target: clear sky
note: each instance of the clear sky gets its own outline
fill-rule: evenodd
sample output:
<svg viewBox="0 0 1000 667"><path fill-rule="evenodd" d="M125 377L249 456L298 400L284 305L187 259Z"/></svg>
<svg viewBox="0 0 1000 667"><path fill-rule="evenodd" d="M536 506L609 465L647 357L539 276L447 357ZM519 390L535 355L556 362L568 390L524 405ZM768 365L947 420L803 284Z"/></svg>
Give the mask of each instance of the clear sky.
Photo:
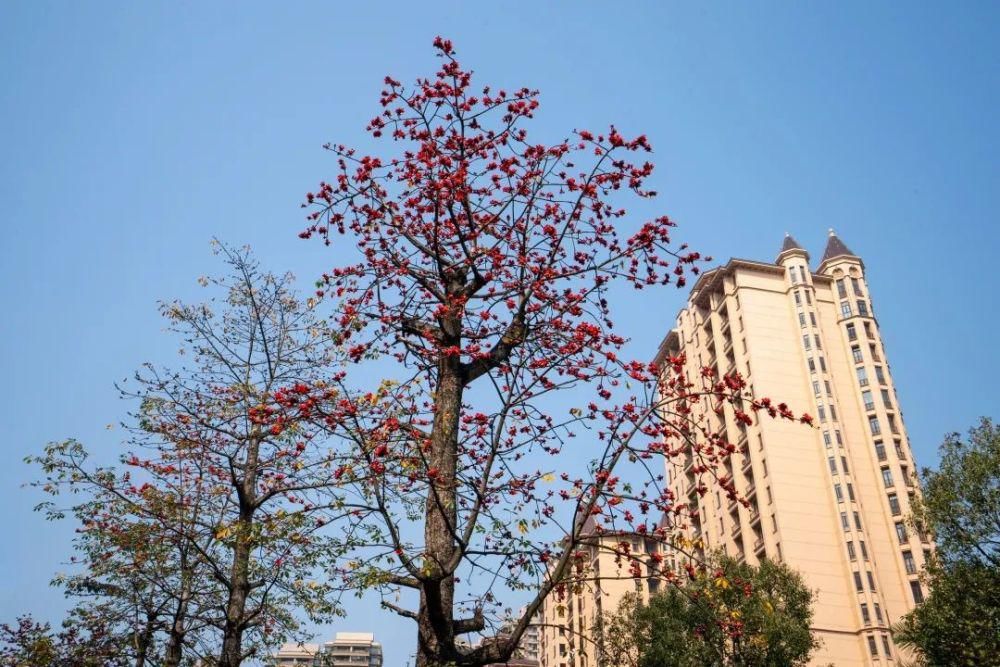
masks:
<svg viewBox="0 0 1000 667"><path fill-rule="evenodd" d="M430 42L437 33L450 37L481 83L541 88L543 108L531 132L541 139L558 139L572 128L618 124L626 134L647 133L656 148L658 209L674 216L691 246L720 258L773 259L787 230L819 259L828 226L863 258L914 450L921 464L932 464L941 437L997 410L999 365L996 351L1000 125L998 3L729 3L600 2L104 2L82 3L11 0L0 4L0 270L3 445L0 449L0 492L4 521L0 558L0 622L25 611L57 620L65 603L46 583L68 553L69 527L47 525L30 510L37 497L19 486L33 474L20 460L49 441L74 435L109 458L117 450L116 432L104 428L125 415L111 383L147 360L169 360L174 349L155 310L156 299L197 296L196 277L219 268L208 247L211 236L252 245L268 268L294 271L306 284L336 258L319 244L299 241L301 195L333 172L331 158L319 148L327 140L364 145L363 125L377 110L377 94L384 74L405 80L434 71ZM650 356L682 301L682 293L667 291L634 303L619 321L639 355ZM334 630L374 630L386 644L387 667L404 666L413 630L358 603Z"/></svg>

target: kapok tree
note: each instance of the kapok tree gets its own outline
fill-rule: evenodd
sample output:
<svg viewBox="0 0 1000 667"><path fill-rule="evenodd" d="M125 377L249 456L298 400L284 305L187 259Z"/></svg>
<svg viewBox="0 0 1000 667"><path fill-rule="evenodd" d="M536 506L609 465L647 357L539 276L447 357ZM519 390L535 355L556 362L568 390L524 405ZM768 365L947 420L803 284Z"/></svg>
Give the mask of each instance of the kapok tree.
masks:
<svg viewBox="0 0 1000 667"><path fill-rule="evenodd" d="M344 530L371 536L367 547L338 572L344 587L379 589L385 606L417 622L417 665L482 665L507 659L545 597L561 590L579 563L584 520L668 540L660 515L679 511L662 481L662 456L673 456L699 438L705 438L703 454L719 463L735 449L718 435L702 430L689 405L698 399L730 404L743 418L762 405L749 399L738 376L687 382L676 359L666 368L622 357L626 338L614 328L612 313L619 285L643 290L671 284L680 287L702 258L670 239L674 223L665 215L637 223L627 216L621 200L655 196L644 184L653 171L646 136L627 137L613 126L602 132L575 130L569 138L549 144L530 141L523 126L538 110L538 92L524 88L512 92L473 86L471 73L459 64L450 41L439 38L433 43L443 63L435 75L409 86L387 77L380 101L383 111L367 125L372 137L392 139L399 148L383 156L363 155L343 145L327 145L337 160L337 174L306 196L309 224L300 236L342 241L359 255L323 274L316 297L331 303L334 341L349 363L336 378L337 399L319 396L316 418L329 432L340 463L335 474L344 494L364 500ZM463 633L484 631L502 614L498 586L534 591L510 633L471 651L455 640ZM414 608L400 603L400 589L417 592ZM629 463L644 477L635 482L621 471ZM364 386L370 376L389 377L376 388Z"/></svg>

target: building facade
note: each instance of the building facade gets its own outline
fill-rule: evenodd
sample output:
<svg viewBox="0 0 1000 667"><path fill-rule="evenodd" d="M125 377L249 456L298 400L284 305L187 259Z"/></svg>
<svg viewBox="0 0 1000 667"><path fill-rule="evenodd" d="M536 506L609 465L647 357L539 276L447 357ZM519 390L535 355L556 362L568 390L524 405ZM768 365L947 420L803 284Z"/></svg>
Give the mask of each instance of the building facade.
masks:
<svg viewBox="0 0 1000 667"><path fill-rule="evenodd" d="M710 475L700 474L698 450L668 462L668 479L677 503L688 503L692 514L684 529L689 538L753 563L765 558L783 561L802 574L807 585L819 593L814 606L814 632L823 644L812 661L818 665L893 665L901 655L891 638L890 626L924 598L918 575L931 550L930 538L906 526L911 500L919 492L914 475L916 471L862 263L831 230L825 253L815 272L809 268L809 255L788 235L775 263L736 259L700 277L658 352L658 359L685 357L685 371L695 383L704 367L714 368L719 376L735 371L743 375L755 397L769 397L814 416L814 426L763 417L748 427L735 419L730 405L720 414L700 404L702 422L738 448L719 473L733 479L739 496L749 501L749 507L728 498ZM701 482L709 487L703 496L695 492Z"/></svg>
<svg viewBox="0 0 1000 667"><path fill-rule="evenodd" d="M616 611L626 595L632 593L645 602L665 585L661 573L675 568L674 553L662 538L665 532L656 538L625 533L598 533L591 518L584 524L583 534L589 536L579 550L584 561L567 579L562 595L552 593L544 600L540 613L537 660L540 667L609 667L624 664L617 656L607 655L598 640L597 625L602 614ZM642 575L636 578L634 565Z"/></svg>
<svg viewBox="0 0 1000 667"><path fill-rule="evenodd" d="M376 641L372 633L355 632L337 632L333 641L322 644L284 644L273 657L272 662L273 667L382 667L383 663L382 645Z"/></svg>

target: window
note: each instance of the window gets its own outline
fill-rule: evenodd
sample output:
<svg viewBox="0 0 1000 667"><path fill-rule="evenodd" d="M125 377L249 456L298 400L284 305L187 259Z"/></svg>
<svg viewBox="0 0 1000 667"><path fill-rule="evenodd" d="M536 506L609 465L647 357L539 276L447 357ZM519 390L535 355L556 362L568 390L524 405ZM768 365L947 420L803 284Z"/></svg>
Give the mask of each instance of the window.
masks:
<svg viewBox="0 0 1000 667"><path fill-rule="evenodd" d="M855 497L854 490L852 485L849 481L847 484L847 489L849 500L853 502L855 501Z"/></svg>
<svg viewBox="0 0 1000 667"><path fill-rule="evenodd" d="M869 421L870 429L872 435L878 435L881 433L880 424L877 417L873 415L869 417Z"/></svg>
<svg viewBox="0 0 1000 667"><path fill-rule="evenodd" d="M841 456L841 460L842 468L845 474L849 474L849 470L846 458L845 456Z"/></svg>
<svg viewBox="0 0 1000 667"><path fill-rule="evenodd" d="M851 317L852 314L850 304L846 301L841 302L841 312L843 318Z"/></svg>
<svg viewBox="0 0 1000 667"><path fill-rule="evenodd" d="M862 299L856 300L857 309L860 315L867 317L869 314L866 302Z"/></svg>
<svg viewBox="0 0 1000 667"><path fill-rule="evenodd" d="M875 602L873 605L875 616L878 623L883 623L883 617L881 608L879 603Z"/></svg>
<svg viewBox="0 0 1000 667"><path fill-rule="evenodd" d="M893 516L899 516L901 512L899 501L897 495L893 493L888 494L888 499L890 507L891 512Z"/></svg>
<svg viewBox="0 0 1000 667"><path fill-rule="evenodd" d="M862 366L856 368L856 373L860 387L864 387L868 386L868 381L866 368Z"/></svg>
<svg viewBox="0 0 1000 667"><path fill-rule="evenodd" d="M852 322L846 325L846 329L848 336L849 341L853 341L857 340L857 335L855 326Z"/></svg>
<svg viewBox="0 0 1000 667"><path fill-rule="evenodd" d="M826 421L826 417L825 406L819 404L818 409L818 413L819 419L822 423Z"/></svg>
<svg viewBox="0 0 1000 667"><path fill-rule="evenodd" d="M842 489L840 484L834 484L835 495L838 503L842 503L844 501Z"/></svg>
<svg viewBox="0 0 1000 667"><path fill-rule="evenodd" d="M881 394L883 406L889 409L893 407L888 389L881 389Z"/></svg>
<svg viewBox="0 0 1000 667"><path fill-rule="evenodd" d="M869 569L866 573L870 591L875 591L877 590L874 578L872 573Z"/></svg>
<svg viewBox="0 0 1000 667"><path fill-rule="evenodd" d="M905 568L908 574L916 574L916 567L914 559L912 553L909 551L903 551L902 554L903 559Z"/></svg>
<svg viewBox="0 0 1000 667"><path fill-rule="evenodd" d="M872 342L869 346L870 354L873 361L880 361L880 358L878 354L876 345Z"/></svg>
<svg viewBox="0 0 1000 667"><path fill-rule="evenodd" d="M808 360L808 367L811 374L814 374L816 371L816 367L814 359L810 357Z"/></svg>
<svg viewBox="0 0 1000 667"><path fill-rule="evenodd" d="M859 513L856 511L854 511L853 514L854 523L857 530L860 531L863 529Z"/></svg>
<svg viewBox="0 0 1000 667"><path fill-rule="evenodd" d="M819 363L821 371L825 373L827 370L824 357L823 356L819 356Z"/></svg>
<svg viewBox="0 0 1000 667"><path fill-rule="evenodd" d="M868 554L865 542L862 540L860 540L859 543L862 556L865 561L869 560Z"/></svg>
<svg viewBox="0 0 1000 667"><path fill-rule="evenodd" d="M836 421L837 419L836 409L834 405L829 405L830 411L831 420Z"/></svg>
<svg viewBox="0 0 1000 667"><path fill-rule="evenodd" d="M859 571L855 571L853 574L855 584L857 593L863 592L863 586L862 579L861 575Z"/></svg>
<svg viewBox="0 0 1000 667"><path fill-rule="evenodd" d="M895 528L898 540L901 544L905 544L908 540L908 537L906 529L905 524L901 523L896 523Z"/></svg>
<svg viewBox="0 0 1000 667"><path fill-rule="evenodd" d="M919 604L923 602L924 600L922 589L918 581L911 581L910 584L912 595L915 603Z"/></svg>
<svg viewBox="0 0 1000 667"><path fill-rule="evenodd" d="M862 397L864 404L865 410L870 411L874 410L874 401L870 390L864 390L862 393Z"/></svg>
<svg viewBox="0 0 1000 667"><path fill-rule="evenodd" d="M817 322L816 317L814 312L810 311L809 314L811 326L815 327L817 326Z"/></svg>
<svg viewBox="0 0 1000 667"><path fill-rule="evenodd" d="M842 526L843 530L848 531L850 527L848 516L846 512L841 512L840 514Z"/></svg>
<svg viewBox="0 0 1000 667"><path fill-rule="evenodd" d="M860 606L863 623L869 626L871 621L869 611L867 604L863 603Z"/></svg>
<svg viewBox="0 0 1000 667"><path fill-rule="evenodd" d="M875 450L879 461L886 461L886 451L884 446L881 441L875 441Z"/></svg>
<svg viewBox="0 0 1000 667"><path fill-rule="evenodd" d="M836 282L838 293L839 298L847 298L847 292L844 279L838 279Z"/></svg>
<svg viewBox="0 0 1000 667"><path fill-rule="evenodd" d="M832 391L831 386L829 380L824 380L824 383L827 396L831 396L832 398Z"/></svg>
<svg viewBox="0 0 1000 667"><path fill-rule="evenodd" d="M856 560L856 554L854 545L853 541L847 541L847 549L849 557L852 561Z"/></svg>
<svg viewBox="0 0 1000 667"><path fill-rule="evenodd" d="M811 341L809 336L807 335L803 335L803 343L806 350L811 350Z"/></svg>
<svg viewBox="0 0 1000 667"><path fill-rule="evenodd" d="M835 435L838 446L843 446L843 442L840 430L838 429L836 430L835 431Z"/></svg>
<svg viewBox="0 0 1000 667"><path fill-rule="evenodd" d="M836 461L834 456L828 457L828 462L831 474L838 474L836 466Z"/></svg>
<svg viewBox="0 0 1000 667"><path fill-rule="evenodd" d="M805 327L806 323L805 314L799 310L798 314L798 318L800 325L800 327Z"/></svg>
<svg viewBox="0 0 1000 667"><path fill-rule="evenodd" d="M891 646L889 640L888 635L882 633L881 637L883 648L886 656L891 658L892 653L891 652Z"/></svg>
<svg viewBox="0 0 1000 667"><path fill-rule="evenodd" d="M805 292L806 301L808 305L812 305L811 295L809 291Z"/></svg>
<svg viewBox="0 0 1000 667"><path fill-rule="evenodd" d="M769 504L773 502L773 499L771 490L769 486L768 485L765 489L767 501Z"/></svg>
<svg viewBox="0 0 1000 667"><path fill-rule="evenodd" d="M832 443L831 441L830 432L828 431L824 431L823 434L823 438L825 447L829 449L830 448Z"/></svg>
<svg viewBox="0 0 1000 667"><path fill-rule="evenodd" d="M813 382L812 380L812 385L814 393L815 396L819 396L821 392L820 391L820 385L818 380L814 380Z"/></svg>
<svg viewBox="0 0 1000 667"><path fill-rule="evenodd" d="M898 434L899 432L897 424L894 415L890 414L887 416L891 432L894 434Z"/></svg>
<svg viewBox="0 0 1000 667"><path fill-rule="evenodd" d="M798 282L797 275L797 267L792 266L790 270L791 281L794 283Z"/></svg>
<svg viewBox="0 0 1000 667"><path fill-rule="evenodd" d="M885 488L890 488L894 486L891 470L887 467L883 467L881 470L881 474Z"/></svg>
<svg viewBox="0 0 1000 667"><path fill-rule="evenodd" d="M894 442L895 450L898 457L903 460L906 458L903 450L902 445L900 440L896 439Z"/></svg>
<svg viewBox="0 0 1000 667"><path fill-rule="evenodd" d="M860 284L857 278L851 277L851 281L854 293L857 296L863 296L860 286Z"/></svg>
<svg viewBox="0 0 1000 667"><path fill-rule="evenodd" d="M801 296L799 291L795 291L794 294L794 300L796 305L801 305Z"/></svg>
<svg viewBox="0 0 1000 667"><path fill-rule="evenodd" d="M866 338L870 340L874 340L873 330L870 323L866 321L867 322L863 322Z"/></svg>
<svg viewBox="0 0 1000 667"><path fill-rule="evenodd" d="M816 349L818 350L822 349L822 346L820 338L818 334L814 334L813 337Z"/></svg>
<svg viewBox="0 0 1000 667"><path fill-rule="evenodd" d="M863 363L863 358L861 350L859 346L852 346L851 351L852 349L852 356L855 363Z"/></svg>
<svg viewBox="0 0 1000 667"><path fill-rule="evenodd" d="M764 478L768 476L768 471L767 464L766 460L761 460L761 462L760 462Z"/></svg>
<svg viewBox="0 0 1000 667"><path fill-rule="evenodd" d="M884 385L887 382L884 375L882 366L876 364L875 369L875 374L877 379L879 383Z"/></svg>
<svg viewBox="0 0 1000 667"><path fill-rule="evenodd" d="M876 657L878 656L878 652L877 645L876 641L874 637L869 635L867 639L871 656Z"/></svg>

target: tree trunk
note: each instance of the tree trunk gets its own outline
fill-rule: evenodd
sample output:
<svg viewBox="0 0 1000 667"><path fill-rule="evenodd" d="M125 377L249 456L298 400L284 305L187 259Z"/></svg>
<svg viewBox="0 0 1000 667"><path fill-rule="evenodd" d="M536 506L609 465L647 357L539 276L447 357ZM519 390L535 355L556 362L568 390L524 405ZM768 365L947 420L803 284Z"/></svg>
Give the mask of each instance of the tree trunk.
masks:
<svg viewBox="0 0 1000 667"><path fill-rule="evenodd" d="M164 650L163 667L179 667L183 656L182 652L185 633L185 624L192 580L190 569L187 564L187 556L186 549L182 549L180 556L180 567L182 584L177 605L169 628L167 642Z"/></svg>
<svg viewBox="0 0 1000 667"><path fill-rule="evenodd" d="M433 489L429 490L425 511L425 570L428 575L422 584L418 614L418 636L417 667L435 667L453 661L455 657L453 604L455 587L453 559L456 547L454 536L457 518L456 479L458 433L463 391L463 382L460 362L457 357L445 357L439 364L439 381L435 397L435 411L431 443L430 466L437 471L432 476Z"/></svg>
<svg viewBox="0 0 1000 667"><path fill-rule="evenodd" d="M218 667L239 667L242 661L242 637L245 626L246 603L251 589L249 578L252 533L256 499L257 470L260 435L252 434L248 440L247 451L242 479L238 491L240 505L239 516L236 529L225 621L223 631L223 641Z"/></svg>
<svg viewBox="0 0 1000 667"><path fill-rule="evenodd" d="M148 613L146 623L141 633L136 636L136 652L135 667L145 667L147 662L147 658L154 634L156 621L155 615L149 614Z"/></svg>

